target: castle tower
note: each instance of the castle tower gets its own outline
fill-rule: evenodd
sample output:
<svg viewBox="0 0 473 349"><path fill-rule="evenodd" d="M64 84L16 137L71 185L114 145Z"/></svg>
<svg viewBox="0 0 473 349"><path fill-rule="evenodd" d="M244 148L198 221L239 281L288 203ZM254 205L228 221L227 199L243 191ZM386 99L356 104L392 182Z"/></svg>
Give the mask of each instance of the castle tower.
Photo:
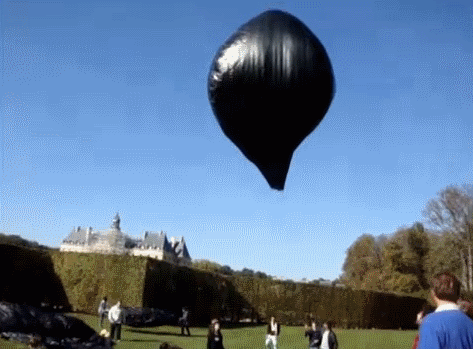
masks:
<svg viewBox="0 0 473 349"><path fill-rule="evenodd" d="M112 229L117 230L121 231L120 230L120 218L118 212L117 213L112 222L112 226L111 224Z"/></svg>
<svg viewBox="0 0 473 349"><path fill-rule="evenodd" d="M110 253L123 253L124 251L126 239L125 235L121 232L120 223L120 217L118 211L112 222L111 228L108 232L107 235L109 247L108 248Z"/></svg>

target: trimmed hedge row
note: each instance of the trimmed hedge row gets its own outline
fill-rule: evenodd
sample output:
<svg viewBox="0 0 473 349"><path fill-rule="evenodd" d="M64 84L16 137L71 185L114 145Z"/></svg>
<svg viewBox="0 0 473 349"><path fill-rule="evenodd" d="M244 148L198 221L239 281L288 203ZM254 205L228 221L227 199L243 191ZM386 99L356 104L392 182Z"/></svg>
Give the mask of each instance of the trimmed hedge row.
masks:
<svg viewBox="0 0 473 349"><path fill-rule="evenodd" d="M245 298L257 311L258 315L266 319L274 315L286 323L301 324L311 316L323 320L333 320L339 326L347 328L400 328L407 329L416 327L415 323L416 315L425 301L424 299L377 292L356 290L345 288L321 286L312 284L302 284L253 278L233 277L231 282L235 286L238 293L242 294Z"/></svg>
<svg viewBox="0 0 473 349"><path fill-rule="evenodd" d="M391 294L309 284L293 283L241 276L225 276L184 267L175 266L165 262L142 257L73 253L64 253L56 251L40 252L17 247L0 245L1 260L12 281L0 287L0 300L33 304L46 300L52 304L70 306L73 310L95 314L101 298L107 295L111 303L121 300L123 305L131 307L146 307L170 310L179 314L182 305L191 309L191 321L195 324L208 324L211 318L220 317L230 321L237 321L243 318L250 318L254 321L263 321L274 315L284 324L301 324L311 316L323 320L332 319L338 326L348 328L415 328L415 318L425 299L404 297Z"/></svg>

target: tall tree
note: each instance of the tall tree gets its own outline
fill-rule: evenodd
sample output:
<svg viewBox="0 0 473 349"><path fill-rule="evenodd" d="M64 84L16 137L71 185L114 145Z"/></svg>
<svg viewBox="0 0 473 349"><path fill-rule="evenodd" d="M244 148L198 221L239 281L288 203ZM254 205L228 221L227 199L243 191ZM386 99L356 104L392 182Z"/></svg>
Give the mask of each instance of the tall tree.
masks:
<svg viewBox="0 0 473 349"><path fill-rule="evenodd" d="M417 223L411 227L398 230L387 242L383 247L383 268L385 281L385 285L388 290L406 293L420 292L428 287L425 276L424 265L425 259L429 249L429 243L428 236L421 224Z"/></svg>
<svg viewBox="0 0 473 349"><path fill-rule="evenodd" d="M444 233L451 232L459 246L457 252L462 265L462 283L467 291L473 291L473 191L471 187L467 187L449 186L438 193L438 197L434 199L429 200L423 213L430 223Z"/></svg>
<svg viewBox="0 0 473 349"><path fill-rule="evenodd" d="M344 284L350 287L358 289L368 288L371 289L379 289L380 272L382 265L380 249L375 238L372 235L364 234L357 239L349 248L347 251L347 255L343 267L343 273L341 279ZM377 273L373 271L378 271Z"/></svg>
<svg viewBox="0 0 473 349"><path fill-rule="evenodd" d="M425 274L427 279L429 279L436 274L443 271L448 270L456 274L460 275L462 270L462 264L459 252L458 251L461 247L461 245L457 238L451 233L445 232L441 234L430 234L430 249L425 260Z"/></svg>

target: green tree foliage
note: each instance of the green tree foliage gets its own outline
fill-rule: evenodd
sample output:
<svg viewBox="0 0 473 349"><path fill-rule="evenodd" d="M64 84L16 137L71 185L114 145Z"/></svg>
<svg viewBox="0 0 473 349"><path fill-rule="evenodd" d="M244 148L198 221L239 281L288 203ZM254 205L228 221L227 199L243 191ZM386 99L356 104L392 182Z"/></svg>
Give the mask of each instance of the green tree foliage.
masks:
<svg viewBox="0 0 473 349"><path fill-rule="evenodd" d="M361 235L348 250L341 279L344 285L357 289L385 291L407 293L417 293L428 288L425 273L425 265L429 251L429 236L422 224L416 223L412 227L401 229L391 236L381 236L377 239L370 235Z"/></svg>
<svg viewBox="0 0 473 349"><path fill-rule="evenodd" d="M366 234L361 236L349 247L343 268L343 273L341 279L344 284L355 289L378 289L377 281L377 277L374 277L373 271L377 270L379 274L381 273L382 263L380 249L375 238L371 235Z"/></svg>
<svg viewBox="0 0 473 349"><path fill-rule="evenodd" d="M271 277L266 274L266 273L259 271L258 270L255 274L255 277L260 278L266 279Z"/></svg>
<svg viewBox="0 0 473 349"><path fill-rule="evenodd" d="M246 276L253 277L255 274L253 270L252 269L244 268L242 270L237 273L242 276Z"/></svg>
<svg viewBox="0 0 473 349"><path fill-rule="evenodd" d="M192 266L198 269L211 272L215 272L217 273L221 272L223 267L219 264L215 262L204 259L199 259L201 260L193 260L192 262Z"/></svg>
<svg viewBox="0 0 473 349"><path fill-rule="evenodd" d="M436 274L448 270L458 275L461 275L462 263L458 251L461 245L461 244L456 238L453 233L447 232L440 234L431 234L430 239L430 250L426 257L425 264L425 275L427 280L429 280Z"/></svg>
<svg viewBox="0 0 473 349"><path fill-rule="evenodd" d="M429 287L425 277L424 265L426 256L429 250L429 238L422 225L417 223L410 228L400 230L383 246L383 269L386 289L390 291L409 293L418 292Z"/></svg>
<svg viewBox="0 0 473 349"><path fill-rule="evenodd" d="M226 265L222 267L221 266L220 272L225 275L233 275L234 273L234 272L230 266Z"/></svg>

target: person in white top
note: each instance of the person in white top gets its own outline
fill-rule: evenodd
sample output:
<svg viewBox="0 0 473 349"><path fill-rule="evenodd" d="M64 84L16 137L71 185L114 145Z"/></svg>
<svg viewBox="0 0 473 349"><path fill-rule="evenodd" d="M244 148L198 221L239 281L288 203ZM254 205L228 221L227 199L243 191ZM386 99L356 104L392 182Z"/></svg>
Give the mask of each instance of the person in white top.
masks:
<svg viewBox="0 0 473 349"><path fill-rule="evenodd" d="M323 324L323 326L325 330L323 333L322 338L320 349L338 349L338 343L337 338L335 334L332 329L332 321L328 321Z"/></svg>
<svg viewBox="0 0 473 349"><path fill-rule="evenodd" d="M108 317L109 321L111 325L110 336L113 341L116 337L117 342L119 342L121 338L121 326L124 318L124 314L122 309L120 305L121 305L120 301L119 301L109 310Z"/></svg>
<svg viewBox="0 0 473 349"><path fill-rule="evenodd" d="M269 348L270 344L272 344L273 349L277 349L277 340L280 333L280 324L276 322L274 317L271 317L271 321L268 325L266 339L265 344L266 348Z"/></svg>

